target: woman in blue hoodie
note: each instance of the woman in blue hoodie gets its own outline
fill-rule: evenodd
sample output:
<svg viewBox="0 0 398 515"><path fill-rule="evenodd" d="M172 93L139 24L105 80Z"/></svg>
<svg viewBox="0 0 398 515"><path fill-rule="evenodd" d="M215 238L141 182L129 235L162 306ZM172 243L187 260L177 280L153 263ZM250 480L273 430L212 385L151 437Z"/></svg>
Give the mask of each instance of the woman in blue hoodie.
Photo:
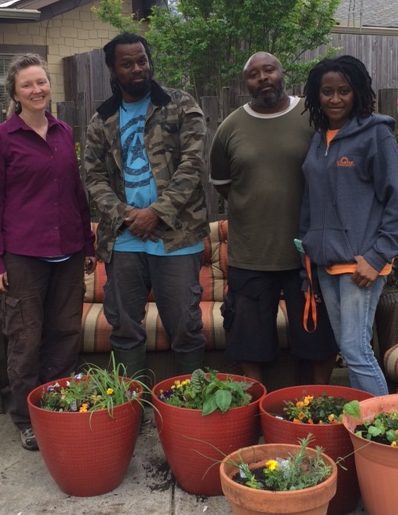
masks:
<svg viewBox="0 0 398 515"><path fill-rule="evenodd" d="M380 396L388 393L386 381L371 346L372 330L376 307L387 275L391 270L391 261L398 253L398 148L394 135L394 121L391 117L374 114L375 98L370 76L362 62L351 56L341 56L334 59L324 59L311 70L304 91L306 96L305 105L310 115L310 122L316 131L303 166L306 184L302 208L300 228L304 250L318 267L319 281L336 339L348 367L351 386Z"/></svg>

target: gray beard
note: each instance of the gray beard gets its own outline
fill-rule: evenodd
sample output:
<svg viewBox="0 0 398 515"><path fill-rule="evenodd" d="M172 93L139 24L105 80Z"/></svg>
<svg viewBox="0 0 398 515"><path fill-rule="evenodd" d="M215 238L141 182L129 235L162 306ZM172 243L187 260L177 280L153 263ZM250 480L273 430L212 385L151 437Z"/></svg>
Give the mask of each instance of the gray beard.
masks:
<svg viewBox="0 0 398 515"><path fill-rule="evenodd" d="M256 105L261 106L269 108L275 107L280 101L283 97L285 93L284 90L284 86L282 82L279 88L270 92L265 95L259 94L253 96L252 104Z"/></svg>

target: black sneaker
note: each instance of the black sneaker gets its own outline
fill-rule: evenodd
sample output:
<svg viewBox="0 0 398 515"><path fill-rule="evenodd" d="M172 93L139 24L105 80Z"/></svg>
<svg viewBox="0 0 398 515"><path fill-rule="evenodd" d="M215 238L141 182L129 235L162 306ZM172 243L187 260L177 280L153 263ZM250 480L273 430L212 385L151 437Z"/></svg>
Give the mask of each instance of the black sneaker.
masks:
<svg viewBox="0 0 398 515"><path fill-rule="evenodd" d="M31 426L28 426L28 427L21 431L20 435L21 437L21 442L24 449L31 450L31 451L38 450L38 446L36 438Z"/></svg>

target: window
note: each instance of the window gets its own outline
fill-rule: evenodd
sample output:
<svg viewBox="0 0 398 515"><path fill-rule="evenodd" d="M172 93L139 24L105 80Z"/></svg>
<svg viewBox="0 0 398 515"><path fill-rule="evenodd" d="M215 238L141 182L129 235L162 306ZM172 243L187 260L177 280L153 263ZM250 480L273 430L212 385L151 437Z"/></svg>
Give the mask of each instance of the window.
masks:
<svg viewBox="0 0 398 515"><path fill-rule="evenodd" d="M5 83L7 74L8 67L11 61L14 56L11 54L0 54L0 104L1 108L0 117L0 121L5 120L6 113L8 105L9 99L8 95L6 91Z"/></svg>

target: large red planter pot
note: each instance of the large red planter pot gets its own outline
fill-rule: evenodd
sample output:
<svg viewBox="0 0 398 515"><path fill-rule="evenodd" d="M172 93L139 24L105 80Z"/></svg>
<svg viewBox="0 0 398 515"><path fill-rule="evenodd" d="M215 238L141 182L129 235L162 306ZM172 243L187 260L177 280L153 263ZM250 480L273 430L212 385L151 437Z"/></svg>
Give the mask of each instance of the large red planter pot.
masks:
<svg viewBox="0 0 398 515"><path fill-rule="evenodd" d="M354 455L360 488L365 509L369 515L396 515L398 511L398 448L366 440L354 434L356 425L362 422L347 416L343 416L343 423L352 441L355 451ZM383 412L398 412L398 394L378 396L360 402L361 421L371 421L377 415Z"/></svg>
<svg viewBox="0 0 398 515"><path fill-rule="evenodd" d="M257 443L260 435L260 425L258 407L260 398L265 394L265 387L260 383L242 376L225 374L216 374L221 380L230 377L236 381L249 381L254 383L249 392L253 397L252 402L247 406L233 408L226 413L216 412L204 417L200 410L183 408L171 406L160 400L158 396L161 390L168 390L176 380L183 380L191 377L191 375L182 375L167 379L155 385L152 390L152 402L154 406L155 418L160 439L166 458L179 486L186 491L192 494L207 496L222 495L219 473L219 466L224 456L237 449Z"/></svg>
<svg viewBox="0 0 398 515"><path fill-rule="evenodd" d="M112 418L106 409L88 413L55 412L40 408L39 404L43 391L55 381L51 381L32 390L28 396L29 413L42 457L52 476L62 491L69 495L78 496L93 496L103 494L116 488L123 480L133 453L140 426L142 407L137 399L114 407ZM133 382L131 387L140 392L139 398L142 394L142 386ZM70 378L56 380L62 387Z"/></svg>
<svg viewBox="0 0 398 515"><path fill-rule="evenodd" d="M268 459L285 458L297 452L301 448L297 445L274 443L276 444L262 444L240 449L225 457L220 467L220 473L223 492L231 506L233 515L275 515L279 514L292 515L326 515L330 499L335 495L336 489L337 472L336 465L329 456L322 454L323 459L332 469L331 475L322 483L305 489L288 491L273 491L251 488L237 483L232 479L238 471L237 463L246 462L251 469L263 466ZM315 454L314 449L307 449L307 454Z"/></svg>
<svg viewBox="0 0 398 515"><path fill-rule="evenodd" d="M277 418L274 416L283 414L284 401L291 401L307 395L318 396L324 394L347 399L347 402L354 400L360 401L372 397L370 393L348 387L333 385L305 385L285 388L273 391L262 398L260 406L261 425L265 443L274 443L281 442L293 444L297 444L299 438L305 437L311 432L314 436L311 448L317 445L322 447L327 455L336 460L340 457L347 457L342 464L347 470L338 466L337 493L330 503L328 513L330 515L342 515L353 511L358 503L360 494L353 455L347 456L354 450L347 432L342 424L324 425L299 424Z"/></svg>

